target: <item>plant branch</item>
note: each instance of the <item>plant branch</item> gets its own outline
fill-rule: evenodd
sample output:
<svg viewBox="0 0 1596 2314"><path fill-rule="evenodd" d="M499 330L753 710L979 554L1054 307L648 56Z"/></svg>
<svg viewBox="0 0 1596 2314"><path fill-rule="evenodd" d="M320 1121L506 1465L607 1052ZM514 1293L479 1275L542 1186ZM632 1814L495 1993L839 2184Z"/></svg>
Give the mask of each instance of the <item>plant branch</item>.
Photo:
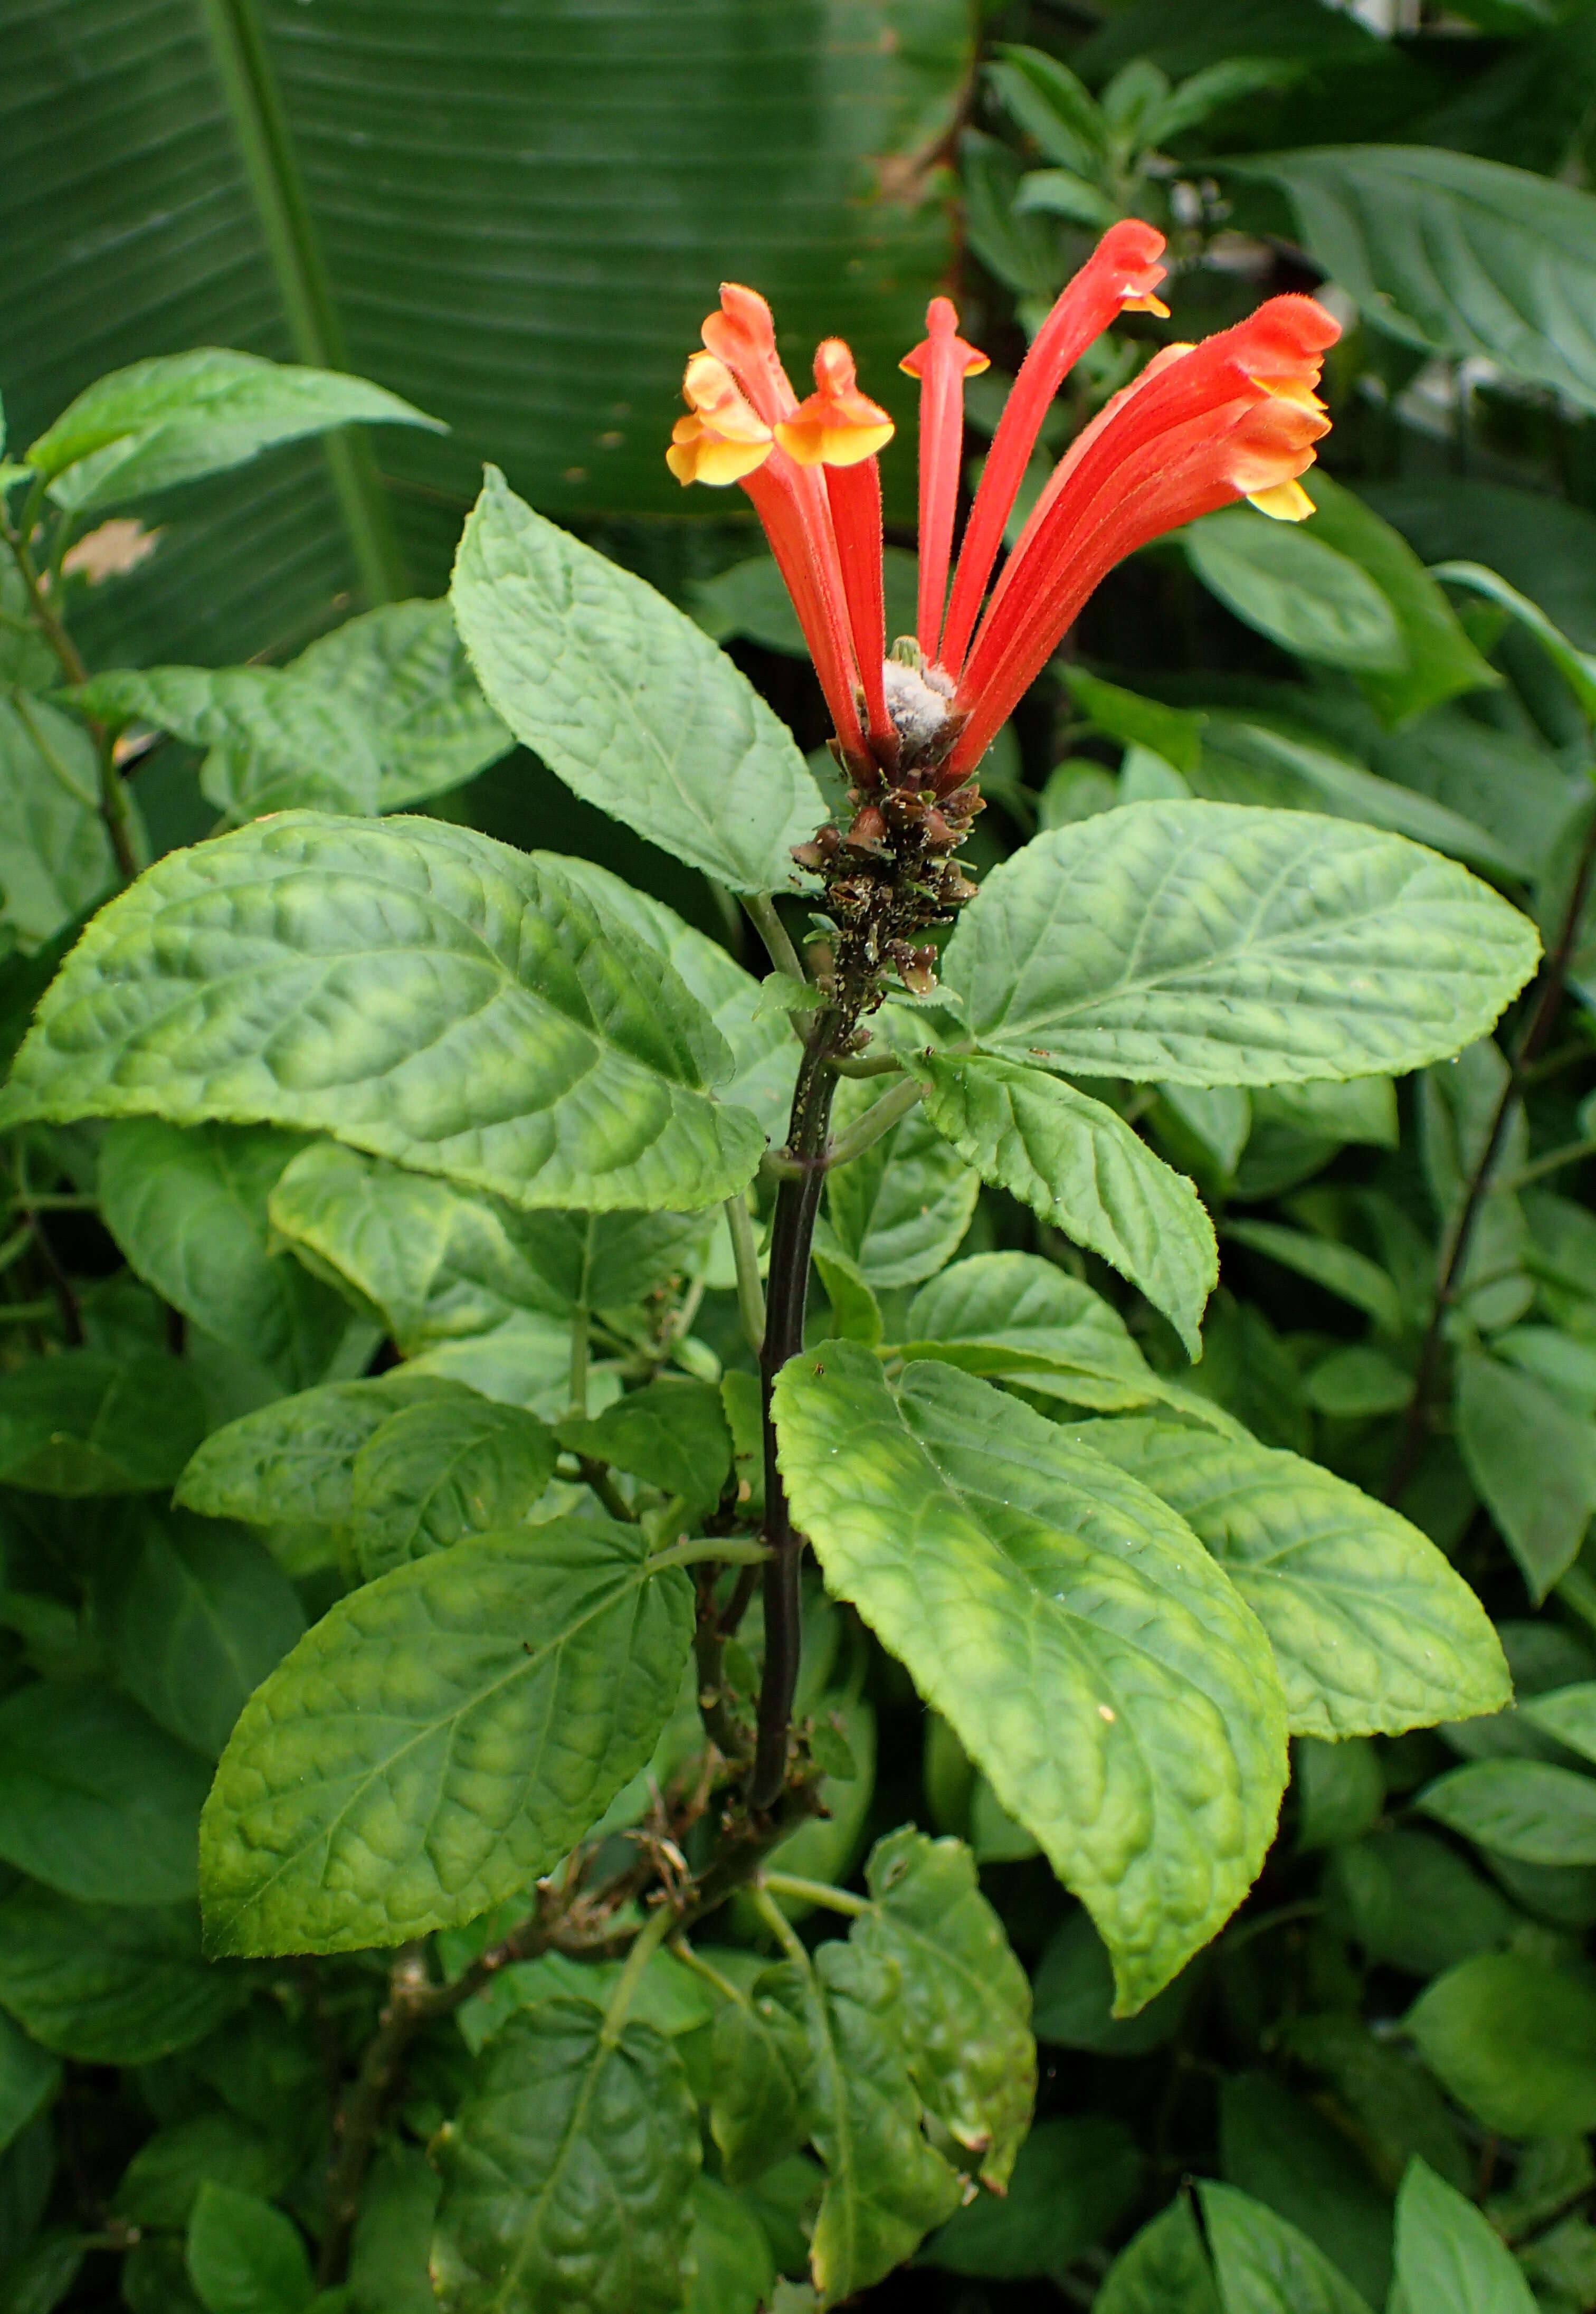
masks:
<svg viewBox="0 0 1596 2314"><path fill-rule="evenodd" d="M637 1514L617 1488L605 1463L593 1456L578 1455L578 1460L581 1477L607 1515L619 1523L637 1524Z"/></svg>
<svg viewBox="0 0 1596 2314"><path fill-rule="evenodd" d="M799 1647L799 1573L804 1538L795 1530L778 1462L771 1404L775 1378L789 1359L802 1350L811 1248L824 1178L824 1163L836 1078L826 1064L841 1016L830 1011L819 1017L816 1036L800 1062L789 1124L788 1147L798 1170L779 1186L772 1228L765 1326L761 1357L766 1510L763 1535L774 1556L764 1575L765 1654L758 1708L755 1759L748 1793L748 1807L756 1813L772 1809L786 1782L789 1733L798 1674Z"/></svg>
<svg viewBox="0 0 1596 2314"><path fill-rule="evenodd" d="M1544 960L1523 1025L1509 1063L1508 1075L1468 1182L1439 1279L1432 1314L1420 1347L1414 1383L1385 1488L1384 1500L1394 1503L1411 1479L1421 1454L1444 1342L1446 1321L1460 1294L1476 1230L1487 1197L1495 1187L1491 1177L1530 1076L1555 1025L1577 940L1596 851L1596 811L1592 814L1556 941Z"/></svg>
<svg viewBox="0 0 1596 2314"><path fill-rule="evenodd" d="M807 977L803 963L782 923L771 896L767 894L742 895L744 907L759 933L774 969L786 973L800 983L807 983Z"/></svg>
<svg viewBox="0 0 1596 2314"><path fill-rule="evenodd" d="M918 1082L907 1077L882 1095L831 1144L824 1159L826 1170L851 1161L901 1121L921 1100L923 1090Z"/></svg>
<svg viewBox="0 0 1596 2314"><path fill-rule="evenodd" d="M725 1202L725 1210L734 1256L739 1312L745 1338L756 1358L760 1352L765 1330L765 1309L752 1221L744 1194L739 1193Z"/></svg>
<svg viewBox="0 0 1596 2314"><path fill-rule="evenodd" d="M875 1912L874 1903L853 1893L800 1876L766 1870L758 1875L757 1886L773 1895L806 1903L851 1917L866 1917Z"/></svg>

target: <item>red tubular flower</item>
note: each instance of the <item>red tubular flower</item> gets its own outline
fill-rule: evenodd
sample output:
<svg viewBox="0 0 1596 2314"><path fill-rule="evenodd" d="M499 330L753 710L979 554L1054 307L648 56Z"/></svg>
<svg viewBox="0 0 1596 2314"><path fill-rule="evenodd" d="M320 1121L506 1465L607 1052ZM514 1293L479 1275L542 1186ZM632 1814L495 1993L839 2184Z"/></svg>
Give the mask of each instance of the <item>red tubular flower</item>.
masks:
<svg viewBox="0 0 1596 2314"><path fill-rule="evenodd" d="M883 578L883 532L877 452L895 431L890 416L858 390L854 360L843 340L829 338L816 350L814 367L817 391L775 427L776 440L798 466L824 468L828 505L836 540L852 641L866 704L868 735L878 758L896 755L896 736L886 702L883 667L886 648Z"/></svg>
<svg viewBox="0 0 1596 2314"><path fill-rule="evenodd" d="M1299 481L1329 423L1313 389L1338 325L1310 298L1282 296L1198 347L1168 346L1086 427L1054 472L982 610L1005 526L1049 404L1067 368L1122 311L1157 310L1162 240L1150 226L1130 219L1112 228L1057 301L1020 370L991 447L948 594L948 578L962 448L963 379L986 365L957 335L954 306L939 297L927 311L927 339L902 365L921 381L919 667L885 663L878 453L892 437L892 419L858 389L852 357L841 340L825 340L816 357L816 392L800 403L777 354L770 310L754 291L727 284L683 379L689 414L677 421L667 460L679 481L741 485L755 504L804 629L848 768L871 791L946 799L961 787L1091 592L1113 565L1160 534L1243 497L1278 519L1301 519L1314 509Z"/></svg>
<svg viewBox="0 0 1596 2314"><path fill-rule="evenodd" d="M962 459L964 379L989 368L989 358L957 337L956 308L947 297L934 297L926 312L927 339L900 363L900 368L921 382L919 542L917 638L921 655L929 664L939 660Z"/></svg>
<svg viewBox="0 0 1596 2314"><path fill-rule="evenodd" d="M1163 236L1133 218L1112 226L1055 303L1021 366L986 460L961 552L939 658L950 673L958 674L1008 518L1048 408L1064 375L1093 341L1125 310L1168 311L1152 294L1163 278Z"/></svg>

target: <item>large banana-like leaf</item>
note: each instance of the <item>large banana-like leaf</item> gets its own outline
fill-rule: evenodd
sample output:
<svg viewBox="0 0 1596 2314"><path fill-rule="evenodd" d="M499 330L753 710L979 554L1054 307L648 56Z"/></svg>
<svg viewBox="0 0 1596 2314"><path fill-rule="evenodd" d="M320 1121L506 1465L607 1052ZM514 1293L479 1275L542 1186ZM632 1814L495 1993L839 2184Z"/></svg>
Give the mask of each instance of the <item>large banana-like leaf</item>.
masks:
<svg viewBox="0 0 1596 2314"><path fill-rule="evenodd" d="M276 453L242 473L166 494L140 511L167 527L159 555L128 587L103 588L89 630L98 659L218 660L291 645L337 614L339 596L441 592L458 526L489 455L533 504L558 516L683 509L662 460L683 360L723 277L756 283L775 305L788 355L801 365L820 333L850 337L868 390L904 408L896 367L952 254L947 179L935 163L972 65L974 8L964 0L30 0L9 27L0 128L8 163L0 188L0 375L13 444L26 445L93 376L120 363L200 344L223 344L371 375L451 425L417 452L397 428Z"/></svg>

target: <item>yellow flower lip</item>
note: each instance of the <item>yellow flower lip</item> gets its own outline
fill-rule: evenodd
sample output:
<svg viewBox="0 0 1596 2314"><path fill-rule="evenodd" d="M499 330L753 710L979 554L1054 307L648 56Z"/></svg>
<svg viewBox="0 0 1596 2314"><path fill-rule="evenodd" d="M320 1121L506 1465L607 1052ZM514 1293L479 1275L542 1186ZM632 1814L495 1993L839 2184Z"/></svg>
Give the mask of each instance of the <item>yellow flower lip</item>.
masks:
<svg viewBox="0 0 1596 2314"><path fill-rule="evenodd" d="M818 349L814 361L816 389L789 419L777 420L774 437L797 464L843 467L860 464L877 454L892 438L896 428L888 413L858 389L853 357L843 340L828 338Z"/></svg>
<svg viewBox="0 0 1596 2314"><path fill-rule="evenodd" d="M727 487L751 473L769 456L773 438L772 431L749 404L727 366L709 352L697 352L688 359L682 391L690 406L688 414L676 420L666 457L670 471L683 486L698 481L712 487Z"/></svg>

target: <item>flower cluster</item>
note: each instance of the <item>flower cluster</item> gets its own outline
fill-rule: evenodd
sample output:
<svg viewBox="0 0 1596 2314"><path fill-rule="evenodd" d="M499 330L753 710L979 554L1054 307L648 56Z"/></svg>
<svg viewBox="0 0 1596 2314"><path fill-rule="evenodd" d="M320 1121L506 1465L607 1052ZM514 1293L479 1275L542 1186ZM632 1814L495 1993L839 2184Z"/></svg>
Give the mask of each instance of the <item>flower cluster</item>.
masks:
<svg viewBox="0 0 1596 2314"><path fill-rule="evenodd" d="M683 378L688 414L677 421L666 459L683 483L740 484L754 502L798 613L834 723L838 751L869 813L871 797L914 792L957 824L958 791L1094 588L1114 565L1157 536L1243 497L1275 517L1297 520L1313 510L1299 481L1329 422L1314 390L1338 324L1309 297L1276 296L1240 323L1197 344L1164 347L1080 433L1056 468L992 584L1004 530L1044 419L1064 375L1090 343L1124 312L1168 312L1158 298L1163 237L1135 219L1115 225L1060 296L1030 349L1004 408L953 566L962 448L964 379L987 367L986 358L959 337L954 305L939 296L928 308L926 339L901 364L921 384L917 637L885 649L879 454L895 432L891 417L859 388L852 355L840 339L824 340L815 358L815 391L800 402L777 354L771 309L753 289L726 284Z"/></svg>

